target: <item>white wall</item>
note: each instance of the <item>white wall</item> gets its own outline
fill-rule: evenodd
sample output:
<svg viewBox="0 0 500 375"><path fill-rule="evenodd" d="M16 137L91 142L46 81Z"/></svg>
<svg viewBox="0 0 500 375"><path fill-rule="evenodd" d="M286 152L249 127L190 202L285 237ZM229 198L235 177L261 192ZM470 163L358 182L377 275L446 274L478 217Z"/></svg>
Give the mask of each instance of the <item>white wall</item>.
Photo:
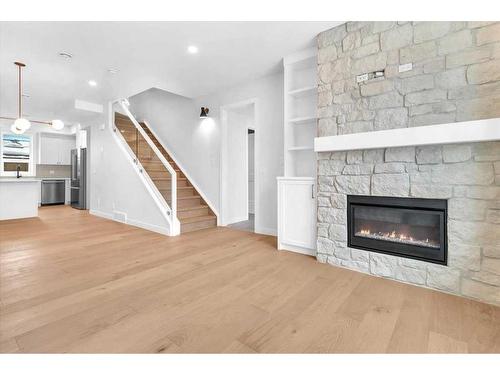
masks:
<svg viewBox="0 0 500 375"><path fill-rule="evenodd" d="M283 175L283 74L277 74L258 79L242 85L224 90L220 92L194 99L198 107L205 106L210 108L210 116L216 123L215 129L210 132L210 144L219 149L220 113L220 107L254 98L257 99L255 129L255 193L259 200L256 204L255 231L261 233L276 234L277 228L277 186L276 177Z"/></svg>
<svg viewBox="0 0 500 375"><path fill-rule="evenodd" d="M88 172L90 179L90 207L91 213L111 219L115 213L126 213L128 223L149 229L165 233L168 223L134 169L129 157L118 145L108 123L103 130L100 126L92 126L89 132L90 136L89 146L90 150L90 164Z"/></svg>

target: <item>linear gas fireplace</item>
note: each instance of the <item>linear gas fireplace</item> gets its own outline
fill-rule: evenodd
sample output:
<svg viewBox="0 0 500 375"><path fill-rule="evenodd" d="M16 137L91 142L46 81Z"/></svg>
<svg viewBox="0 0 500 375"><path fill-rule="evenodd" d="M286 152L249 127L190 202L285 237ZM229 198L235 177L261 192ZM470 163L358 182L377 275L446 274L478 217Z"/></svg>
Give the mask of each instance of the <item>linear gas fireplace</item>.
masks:
<svg viewBox="0 0 500 375"><path fill-rule="evenodd" d="M349 195L347 199L348 245L350 247L416 259L445 265L447 261L447 201L435 199L403 198L368 196L359 196Z"/></svg>

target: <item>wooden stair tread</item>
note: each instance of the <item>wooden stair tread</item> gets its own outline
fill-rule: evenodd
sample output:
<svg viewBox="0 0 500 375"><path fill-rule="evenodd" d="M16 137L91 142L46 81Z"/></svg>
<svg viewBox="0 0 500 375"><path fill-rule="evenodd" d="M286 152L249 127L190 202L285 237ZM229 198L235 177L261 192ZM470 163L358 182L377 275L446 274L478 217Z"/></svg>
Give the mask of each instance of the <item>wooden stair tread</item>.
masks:
<svg viewBox="0 0 500 375"><path fill-rule="evenodd" d="M166 167L164 171L160 170L155 170L151 172L163 172L168 173L168 170L166 170ZM177 172L182 172L178 169L175 169L174 167L174 171ZM142 165L146 168L147 170L147 166Z"/></svg>
<svg viewBox="0 0 500 375"><path fill-rule="evenodd" d="M203 216L196 216L192 217L184 218L179 219L182 225L183 224L205 221L216 219L216 216L212 215L205 215Z"/></svg>
<svg viewBox="0 0 500 375"><path fill-rule="evenodd" d="M153 159L150 158L149 160L145 158L142 158L146 160L145 162L147 163L158 164L162 164L161 160Z"/></svg>
<svg viewBox="0 0 500 375"><path fill-rule="evenodd" d="M154 167L156 168L164 165L161 163L156 163L156 161L153 165L153 162L147 161L146 162L142 161L141 163L145 168L150 167ZM180 170L175 168L172 164L171 162L170 164L173 168L175 171L179 171L180 173ZM166 168L165 169L166 171Z"/></svg>
<svg viewBox="0 0 500 375"><path fill-rule="evenodd" d="M151 179L155 181L159 181L170 180L172 179L169 177L152 177ZM182 177L177 177L177 180L187 180L186 178Z"/></svg>
<svg viewBox="0 0 500 375"><path fill-rule="evenodd" d="M146 158L142 158L146 160L145 163L162 164L162 161L161 160L153 159L149 159L149 160ZM167 159L166 157L167 161L171 161L173 160L168 160L168 157Z"/></svg>
<svg viewBox="0 0 500 375"><path fill-rule="evenodd" d="M195 189L192 186L177 186L177 190L182 190ZM162 191L166 191L170 192L172 190L168 188L160 188L158 189L161 193Z"/></svg>
<svg viewBox="0 0 500 375"><path fill-rule="evenodd" d="M155 156L154 158L152 157L144 157L140 158L142 159L146 162L149 163L162 164L162 161L160 160ZM167 161L172 162L173 162L173 160L168 158L164 156Z"/></svg>
<svg viewBox="0 0 500 375"><path fill-rule="evenodd" d="M132 120L126 115L120 114L122 113L115 112L115 120L121 120L121 121L125 120L131 123L132 123ZM144 122L137 122L143 127L147 127Z"/></svg>
<svg viewBox="0 0 500 375"><path fill-rule="evenodd" d="M177 197L177 200L184 200L195 199L199 199L201 198L200 195L195 195L191 196L187 196L181 197Z"/></svg>
<svg viewBox="0 0 500 375"><path fill-rule="evenodd" d="M199 206L185 207L181 208L177 208L178 213L179 212L183 212L188 211L201 209L208 208L208 205L197 205Z"/></svg>

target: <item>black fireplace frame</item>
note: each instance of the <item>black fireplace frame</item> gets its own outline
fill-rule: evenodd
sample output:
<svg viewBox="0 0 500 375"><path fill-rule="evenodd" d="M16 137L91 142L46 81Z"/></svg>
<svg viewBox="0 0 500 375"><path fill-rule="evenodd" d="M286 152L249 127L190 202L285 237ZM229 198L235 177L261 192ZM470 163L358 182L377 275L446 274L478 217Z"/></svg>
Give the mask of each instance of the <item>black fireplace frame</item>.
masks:
<svg viewBox="0 0 500 375"><path fill-rule="evenodd" d="M447 200L443 199L432 199L401 197L370 196L360 195L347 195L347 242L349 247L380 253L392 255L424 261L443 265L447 265ZM427 247L368 238L357 236L354 235L354 216L353 211L356 206L399 208L421 212L430 212L439 214L440 230L440 249L432 249Z"/></svg>

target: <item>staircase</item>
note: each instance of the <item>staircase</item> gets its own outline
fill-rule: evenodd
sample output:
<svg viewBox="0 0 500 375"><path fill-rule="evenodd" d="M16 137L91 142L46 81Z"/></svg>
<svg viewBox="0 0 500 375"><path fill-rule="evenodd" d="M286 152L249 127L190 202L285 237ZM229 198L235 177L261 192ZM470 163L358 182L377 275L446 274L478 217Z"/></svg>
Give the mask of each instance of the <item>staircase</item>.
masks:
<svg viewBox="0 0 500 375"><path fill-rule="evenodd" d="M181 233L183 233L217 226L217 221L216 217L210 208L153 134L147 126L141 122L140 125L144 130L165 158L174 169L177 175L177 216L181 226ZM115 125L131 149L135 154L145 171L170 206L171 204L171 179L168 171L142 136L128 117L115 111Z"/></svg>

